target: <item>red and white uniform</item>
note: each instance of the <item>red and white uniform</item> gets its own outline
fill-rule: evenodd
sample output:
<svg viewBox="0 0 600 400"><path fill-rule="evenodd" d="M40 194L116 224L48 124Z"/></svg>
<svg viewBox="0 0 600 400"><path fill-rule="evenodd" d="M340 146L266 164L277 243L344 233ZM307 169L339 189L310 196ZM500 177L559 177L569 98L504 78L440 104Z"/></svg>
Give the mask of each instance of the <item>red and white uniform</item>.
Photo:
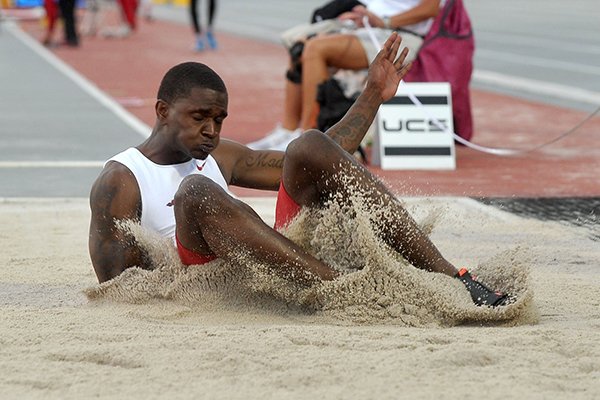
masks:
<svg viewBox="0 0 600 400"><path fill-rule="evenodd" d="M184 163L169 165L159 165L146 158L137 148L130 148L112 157L109 161L116 161L127 167L136 178L141 195L142 205L141 225L146 228L159 233L163 237L175 238L175 219L173 205L173 200L181 182L186 176L194 174L201 174L211 179L230 194L225 180L215 159L209 155L206 160L192 159Z"/></svg>
<svg viewBox="0 0 600 400"><path fill-rule="evenodd" d="M217 163L213 157L209 155L205 161L193 159L180 164L168 165L159 165L146 158L137 148L130 148L108 160L115 161L124 165L132 172L136 179L140 190L142 205L141 225L145 228L157 232L164 237L172 238L176 246L181 260L184 265L203 264L215 259L215 255L204 255L185 248L175 237L175 219L173 207L173 200L181 182L187 175L198 174L206 176L223 188L226 192L235 197L228 189L226 181L221 172ZM281 183L277 199L275 228L280 229L289 224L302 208L289 196Z"/></svg>

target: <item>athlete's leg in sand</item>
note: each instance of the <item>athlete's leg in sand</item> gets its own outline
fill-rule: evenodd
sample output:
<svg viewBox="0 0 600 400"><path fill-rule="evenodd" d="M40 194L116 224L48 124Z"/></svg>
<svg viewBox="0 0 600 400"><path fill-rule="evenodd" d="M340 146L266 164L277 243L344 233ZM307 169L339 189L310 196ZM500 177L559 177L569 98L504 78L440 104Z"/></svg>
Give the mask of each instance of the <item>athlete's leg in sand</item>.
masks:
<svg viewBox="0 0 600 400"><path fill-rule="evenodd" d="M378 218L374 221L383 239L416 267L453 276L457 273L456 268L445 259L427 236L421 230L406 210L385 185L326 135L316 131L308 131L288 146L283 169L283 183L289 195L300 205L313 207L321 205L335 193L340 193L342 198L349 199L358 189L362 192L366 201L388 210L378 214ZM340 174L344 174L346 179L340 179Z"/></svg>
<svg viewBox="0 0 600 400"><path fill-rule="evenodd" d="M248 255L258 261L275 267L284 276L306 283L314 282L316 277L325 280L332 280L337 274L333 269L307 253L291 241L264 223L251 207L227 194L223 189L211 180L201 175L193 175L184 179L175 197L175 210L177 237L186 248L205 255L215 255L226 260L232 260L241 255Z"/></svg>

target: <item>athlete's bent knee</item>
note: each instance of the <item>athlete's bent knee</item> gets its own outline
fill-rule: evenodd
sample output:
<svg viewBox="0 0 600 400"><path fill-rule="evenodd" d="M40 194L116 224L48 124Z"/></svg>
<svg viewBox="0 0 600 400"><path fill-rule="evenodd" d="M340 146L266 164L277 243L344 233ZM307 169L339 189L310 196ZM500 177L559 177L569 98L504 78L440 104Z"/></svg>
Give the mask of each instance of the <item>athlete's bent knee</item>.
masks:
<svg viewBox="0 0 600 400"><path fill-rule="evenodd" d="M222 201L227 194L219 185L209 178L198 174L194 174L184 178L175 195L174 203L176 208L180 208L184 210L188 210L192 209L196 211L207 210L206 206L208 202L222 205Z"/></svg>
<svg viewBox="0 0 600 400"><path fill-rule="evenodd" d="M315 150L319 155L321 153L319 146L327 146L327 136L320 131L313 129L311 129L306 131L296 139L289 144L286 150L286 159L290 157L298 157L303 158L315 156Z"/></svg>
<svg viewBox="0 0 600 400"><path fill-rule="evenodd" d="M287 148L285 160L288 162L300 165L305 169L312 167L319 169L326 167L339 158L339 152L341 149L330 137L318 130L312 129L306 131L298 138L291 142Z"/></svg>

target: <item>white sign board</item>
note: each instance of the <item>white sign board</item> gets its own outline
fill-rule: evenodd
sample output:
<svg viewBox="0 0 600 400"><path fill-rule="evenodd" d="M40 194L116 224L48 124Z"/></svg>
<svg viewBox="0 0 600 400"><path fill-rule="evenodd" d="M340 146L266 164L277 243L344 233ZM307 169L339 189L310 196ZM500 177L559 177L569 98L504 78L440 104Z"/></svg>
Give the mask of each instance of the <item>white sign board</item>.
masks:
<svg viewBox="0 0 600 400"><path fill-rule="evenodd" d="M395 97L380 106L377 119L377 133L375 137L373 149L373 163L385 170L398 169L456 169L454 140L452 135L453 127L451 92L449 83L402 83ZM409 97L409 93L414 94L424 106L421 107L413 103ZM447 133L433 122L437 119L443 126L449 128Z"/></svg>

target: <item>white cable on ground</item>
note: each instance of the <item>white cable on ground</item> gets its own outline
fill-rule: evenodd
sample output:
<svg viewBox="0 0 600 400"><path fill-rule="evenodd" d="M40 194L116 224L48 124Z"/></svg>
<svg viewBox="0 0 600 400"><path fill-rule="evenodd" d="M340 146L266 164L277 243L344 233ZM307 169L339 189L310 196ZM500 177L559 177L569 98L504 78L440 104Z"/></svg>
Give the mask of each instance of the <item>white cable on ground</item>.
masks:
<svg viewBox="0 0 600 400"><path fill-rule="evenodd" d="M408 96L415 105L422 110L435 126L445 133L452 135L456 141L468 147L481 152L502 156L512 156L519 155L536 151L560 140L572 134L593 117L600 112L600 107L588 115L572 128L549 141L533 147L525 149L497 148L478 145L467 140L461 137L442 124L438 119L431 115L429 111L410 90L402 79L400 85L404 85ZM377 39L369 22L367 16L363 16L363 23L371 40L377 49L383 48Z"/></svg>

